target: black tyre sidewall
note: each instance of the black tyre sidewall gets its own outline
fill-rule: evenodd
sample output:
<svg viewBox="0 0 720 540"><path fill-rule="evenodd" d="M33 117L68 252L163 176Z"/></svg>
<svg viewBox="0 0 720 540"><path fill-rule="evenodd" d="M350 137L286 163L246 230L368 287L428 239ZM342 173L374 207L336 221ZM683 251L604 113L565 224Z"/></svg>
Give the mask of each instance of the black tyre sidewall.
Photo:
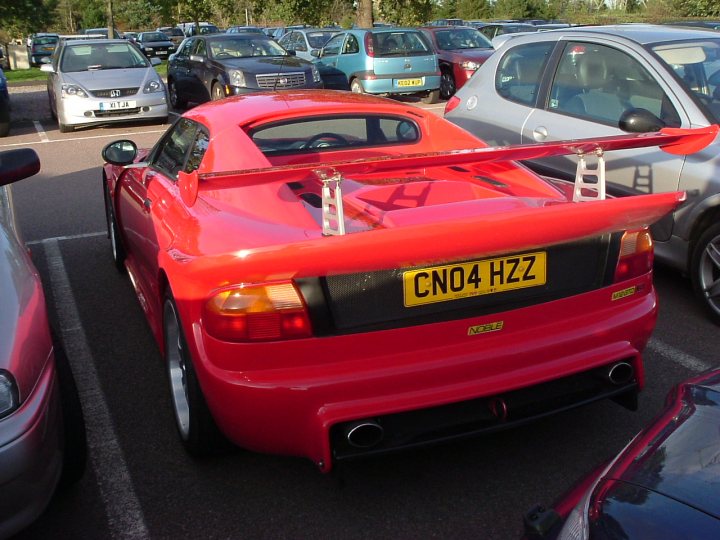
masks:
<svg viewBox="0 0 720 540"><path fill-rule="evenodd" d="M701 289L701 281L700 277L701 267L701 258L711 240L720 234L720 223L715 223L706 229L702 234L693 248L690 273L693 287L697 296L701 301L709 316L715 323L720 325L720 314L710 304Z"/></svg>

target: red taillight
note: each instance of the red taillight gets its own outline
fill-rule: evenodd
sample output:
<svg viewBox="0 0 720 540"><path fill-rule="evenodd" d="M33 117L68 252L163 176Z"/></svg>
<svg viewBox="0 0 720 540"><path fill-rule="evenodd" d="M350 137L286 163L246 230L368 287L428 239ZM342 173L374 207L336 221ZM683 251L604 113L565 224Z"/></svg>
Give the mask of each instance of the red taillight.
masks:
<svg viewBox="0 0 720 540"><path fill-rule="evenodd" d="M614 281L617 282L637 277L646 273L652 269L653 261L653 242L648 228L634 231L626 231L621 241L620 251L615 273Z"/></svg>
<svg viewBox="0 0 720 540"><path fill-rule="evenodd" d="M312 336L310 320L303 299L292 282L263 284L245 284L220 291L208 299L204 306L203 315L203 325L209 335L224 341L237 342L294 339Z"/></svg>
<svg viewBox="0 0 720 540"><path fill-rule="evenodd" d="M368 33L365 34L364 42L365 40L365 47L367 56L372 57L374 57L374 51L372 35L369 31Z"/></svg>
<svg viewBox="0 0 720 540"><path fill-rule="evenodd" d="M456 96L452 96L447 102L444 110L444 114L448 114L449 112L453 110L460 104L461 100Z"/></svg>

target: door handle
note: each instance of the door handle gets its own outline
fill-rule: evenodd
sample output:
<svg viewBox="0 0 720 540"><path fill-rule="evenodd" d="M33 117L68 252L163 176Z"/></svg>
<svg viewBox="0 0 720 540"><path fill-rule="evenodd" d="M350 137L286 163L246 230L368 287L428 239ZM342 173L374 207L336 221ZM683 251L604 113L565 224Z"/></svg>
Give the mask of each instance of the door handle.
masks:
<svg viewBox="0 0 720 540"><path fill-rule="evenodd" d="M148 198L146 198L143 200L143 204L145 208L150 209L152 204L152 200Z"/></svg>
<svg viewBox="0 0 720 540"><path fill-rule="evenodd" d="M548 133L546 128L542 126L537 126L533 131L533 138L536 142L540 142L544 141L547 137Z"/></svg>

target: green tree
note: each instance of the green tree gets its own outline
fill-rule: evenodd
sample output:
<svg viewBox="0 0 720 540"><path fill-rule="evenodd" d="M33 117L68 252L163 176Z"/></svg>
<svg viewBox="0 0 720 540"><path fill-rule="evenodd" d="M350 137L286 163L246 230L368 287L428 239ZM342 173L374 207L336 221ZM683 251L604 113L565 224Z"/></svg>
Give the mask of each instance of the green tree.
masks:
<svg viewBox="0 0 720 540"><path fill-rule="evenodd" d="M492 6L488 0L457 0L456 9L456 16L465 20L486 19L490 18L492 15Z"/></svg>
<svg viewBox="0 0 720 540"><path fill-rule="evenodd" d="M129 30L134 29L143 30L160 26L161 20L161 7L147 0L127 0L123 2L114 2L115 20L115 24L120 28Z"/></svg>
<svg viewBox="0 0 720 540"><path fill-rule="evenodd" d="M383 0L380 4L379 12L384 21L401 25L406 25L410 26L423 24L431 19L434 5L432 0Z"/></svg>
<svg viewBox="0 0 720 540"><path fill-rule="evenodd" d="M716 17L720 16L720 3L716 0L676 0L672 3L680 16L689 17Z"/></svg>
<svg viewBox="0 0 720 540"><path fill-rule="evenodd" d="M14 38L21 38L31 33L38 31L44 31L49 29L53 22L53 14L57 6L57 0L2 0L0 3L0 31L4 31L6 35L5 39Z"/></svg>

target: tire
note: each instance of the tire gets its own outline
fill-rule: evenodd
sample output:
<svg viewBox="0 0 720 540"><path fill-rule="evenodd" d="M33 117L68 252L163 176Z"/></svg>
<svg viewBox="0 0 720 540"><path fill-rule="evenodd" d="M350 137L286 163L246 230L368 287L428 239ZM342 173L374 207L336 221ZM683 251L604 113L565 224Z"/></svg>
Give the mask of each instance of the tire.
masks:
<svg viewBox="0 0 720 540"><path fill-rule="evenodd" d="M720 325L720 285L716 284L713 290L710 286L714 283L720 283L720 223L715 223L704 231L693 248L690 272L691 281L697 296L703 303L710 317L715 323Z"/></svg>
<svg viewBox="0 0 720 540"><path fill-rule="evenodd" d="M363 87L361 82L357 79L353 79L351 82L350 87L351 92L361 94L365 93L365 91Z"/></svg>
<svg viewBox="0 0 720 540"><path fill-rule="evenodd" d="M177 88L175 84L174 80L170 79L168 82L168 90L169 98L171 106L175 109L184 109L187 105L187 101L180 98Z"/></svg>
<svg viewBox="0 0 720 540"><path fill-rule="evenodd" d="M176 426L182 443L188 453L196 458L214 453L222 447L223 438L212 417L198 381L179 317L176 304L169 291L165 297L163 308L163 331L165 347L165 360Z"/></svg>
<svg viewBox="0 0 720 540"><path fill-rule="evenodd" d="M421 101L426 104L435 104L439 102L440 93L439 89L428 92L425 96L421 97Z"/></svg>
<svg viewBox="0 0 720 540"><path fill-rule="evenodd" d="M60 133L68 133L74 131L73 127L62 123L63 122L58 121L58 125Z"/></svg>
<svg viewBox="0 0 720 540"><path fill-rule="evenodd" d="M59 488L66 488L78 482L82 477L86 468L87 460L87 443L85 423L78 391L69 363L63 348L58 343L58 339L53 339L55 346L55 361L59 387L64 431L63 456L63 467L59 482Z"/></svg>
<svg viewBox="0 0 720 540"><path fill-rule="evenodd" d="M56 121L58 120L57 114L53 106L52 100L50 100L49 106L52 119Z"/></svg>
<svg viewBox="0 0 720 540"><path fill-rule="evenodd" d="M455 81L451 71L447 70L443 70L441 74L440 88L439 97L444 100L450 99L455 93L457 89Z"/></svg>
<svg viewBox="0 0 720 540"><path fill-rule="evenodd" d="M10 122L8 121L0 120L0 137L4 137L8 135L10 130Z"/></svg>
<svg viewBox="0 0 720 540"><path fill-rule="evenodd" d="M218 82L214 82L212 86L211 93L211 101L218 101L224 99L226 96L223 87L223 85Z"/></svg>
<svg viewBox="0 0 720 540"><path fill-rule="evenodd" d="M116 269L121 273L125 273L125 268L124 264L126 257L126 252L120 235L117 226L106 182L104 188L105 207L108 236L111 242L112 257ZM104 174L103 181L105 182Z"/></svg>

